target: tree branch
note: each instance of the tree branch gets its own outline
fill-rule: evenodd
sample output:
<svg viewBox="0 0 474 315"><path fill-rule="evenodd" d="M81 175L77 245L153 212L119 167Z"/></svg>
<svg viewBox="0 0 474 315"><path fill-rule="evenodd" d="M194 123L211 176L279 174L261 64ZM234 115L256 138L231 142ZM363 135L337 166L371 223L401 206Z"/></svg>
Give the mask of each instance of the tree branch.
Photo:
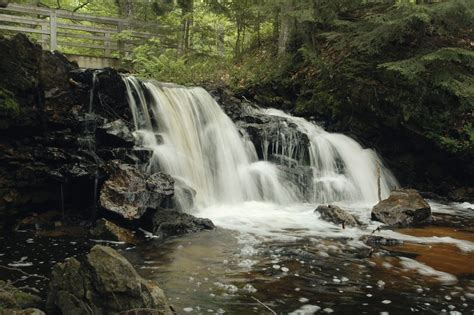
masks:
<svg viewBox="0 0 474 315"><path fill-rule="evenodd" d="M92 2L89 1L91 0L87 0L87 1L81 4L77 7L74 10L73 8L73 12L75 12L83 8Z"/></svg>

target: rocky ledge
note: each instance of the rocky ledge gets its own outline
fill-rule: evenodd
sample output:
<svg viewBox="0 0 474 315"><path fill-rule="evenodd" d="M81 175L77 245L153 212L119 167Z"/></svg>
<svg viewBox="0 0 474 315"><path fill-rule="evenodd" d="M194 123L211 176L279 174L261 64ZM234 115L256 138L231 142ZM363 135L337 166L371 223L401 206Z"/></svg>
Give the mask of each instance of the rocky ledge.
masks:
<svg viewBox="0 0 474 315"><path fill-rule="evenodd" d="M0 50L2 54L0 61L0 150L0 226L14 226L25 217L33 217L31 227L38 229L37 218L43 218L42 213L55 212L54 222L41 223L41 227L63 225L72 217L91 223L99 217L104 217L130 229L143 228L141 219L148 212L158 217L156 209L167 209L167 214L158 225L149 228L163 237L212 228L213 224L182 213L169 215L174 212L178 213L174 199L175 189L186 190L181 183L163 172L147 170L147 164L152 154L151 150L141 147L133 132L132 116L127 99L125 84L120 73L112 69L95 70L81 69L57 52L43 51L40 46L29 41L26 36L20 34L10 38L0 37ZM192 208L194 195L190 190L187 207ZM184 227L164 233L173 224ZM116 231L110 223L106 228Z"/></svg>

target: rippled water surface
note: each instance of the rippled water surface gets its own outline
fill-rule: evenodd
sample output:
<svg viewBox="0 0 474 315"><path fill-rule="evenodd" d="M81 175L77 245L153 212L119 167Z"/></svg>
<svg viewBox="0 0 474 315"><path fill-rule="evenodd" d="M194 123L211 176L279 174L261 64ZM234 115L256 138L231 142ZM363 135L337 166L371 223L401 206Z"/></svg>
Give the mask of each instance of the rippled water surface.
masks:
<svg viewBox="0 0 474 315"><path fill-rule="evenodd" d="M331 313L361 313L376 314L384 312L395 314L414 312L431 313L472 314L474 298L474 216L469 204L444 205L432 203L436 220L430 227L374 231L378 225L370 221L367 208L350 209L368 224L361 228L346 229L320 220L313 212L314 206L306 205L276 209L270 204L244 204L223 212L216 207L198 213L214 220L218 227L215 231L202 232L161 242L153 241L137 246L114 244L136 267L143 276L156 280L165 291L173 305L179 313L203 314L214 313L241 314L289 313L296 314ZM0 254L0 265L12 264L32 273L47 274L52 264L69 256L83 254L95 242L81 238L51 238L20 233L13 238L4 240L7 245ZM402 245L373 248L364 245L360 238L371 234L404 240ZM31 284L44 292L45 280L29 278ZM0 270L1 276L9 276Z"/></svg>

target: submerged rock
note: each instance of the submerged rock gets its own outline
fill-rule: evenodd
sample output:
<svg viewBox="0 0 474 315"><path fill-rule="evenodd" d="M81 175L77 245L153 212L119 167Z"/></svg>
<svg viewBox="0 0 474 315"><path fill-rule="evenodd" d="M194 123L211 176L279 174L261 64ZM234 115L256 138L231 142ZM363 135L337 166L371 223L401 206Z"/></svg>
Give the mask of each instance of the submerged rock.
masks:
<svg viewBox="0 0 474 315"><path fill-rule="evenodd" d="M215 227L211 220L203 218L197 218L189 214L172 210L159 209L148 218L147 217L144 225L156 235L163 238L197 232L204 230L213 230Z"/></svg>
<svg viewBox="0 0 474 315"><path fill-rule="evenodd" d="M103 218L96 221L95 225L90 231L91 236L102 239L107 240L113 241L124 242L130 244L136 244L137 240L132 232L109 221Z"/></svg>
<svg viewBox="0 0 474 315"><path fill-rule="evenodd" d="M108 166L110 177L103 185L100 192L100 203L103 208L116 213L127 219L138 219L145 213L148 208L158 208L166 199L174 194L174 181L172 177L164 173L160 172L148 175L141 171L136 167L131 165L120 163L120 161L112 161Z"/></svg>
<svg viewBox="0 0 474 315"><path fill-rule="evenodd" d="M343 224L348 226L352 226L352 227L361 225L359 221L351 214L337 206L333 205L320 205L314 212L320 213L322 219L326 221L332 222L336 224Z"/></svg>
<svg viewBox="0 0 474 315"><path fill-rule="evenodd" d="M134 268L125 258L112 248L99 245L95 245L82 263L73 257L64 262L56 264L53 268L47 302L48 314L59 310L64 314L117 314L130 310L142 308L153 309L164 315L173 314L172 310L163 292L158 285L139 276Z"/></svg>
<svg viewBox="0 0 474 315"><path fill-rule="evenodd" d="M375 247L382 246L393 246L403 244L403 241L398 239L386 238L379 236L368 235L361 238L362 241L367 245Z"/></svg>
<svg viewBox="0 0 474 315"><path fill-rule="evenodd" d="M399 189L391 192L389 198L381 201L372 208L372 219L379 221L392 226L401 226L416 225L426 223L431 219L431 209L429 205L415 189Z"/></svg>

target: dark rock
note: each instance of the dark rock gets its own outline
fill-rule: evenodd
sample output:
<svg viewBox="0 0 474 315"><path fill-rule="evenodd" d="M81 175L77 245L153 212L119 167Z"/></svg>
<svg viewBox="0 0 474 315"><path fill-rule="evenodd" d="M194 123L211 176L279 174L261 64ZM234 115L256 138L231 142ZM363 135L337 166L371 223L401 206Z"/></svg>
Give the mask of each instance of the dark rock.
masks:
<svg viewBox="0 0 474 315"><path fill-rule="evenodd" d="M56 264L53 268L47 302L47 311L53 313L58 310L65 314L117 314L131 309L144 308L155 309L165 315L173 313L163 292L158 285L139 276L135 269L125 258L112 248L104 246L96 245L82 262L72 257L63 263Z"/></svg>
<svg viewBox="0 0 474 315"><path fill-rule="evenodd" d="M34 213L31 216L24 218L17 223L14 230L33 230L53 228L56 222L61 219L61 214L56 211L48 211L40 214Z"/></svg>
<svg viewBox="0 0 474 315"><path fill-rule="evenodd" d="M361 238L362 241L366 244L373 247L386 246L392 246L399 245L403 244L403 241L395 239L387 238L386 238L379 236L368 235Z"/></svg>
<svg viewBox="0 0 474 315"><path fill-rule="evenodd" d="M103 218L98 220L97 220L95 225L90 231L91 236L95 238L99 238L105 240L124 242L128 244L137 244L138 242L134 235L131 231L117 225Z"/></svg>
<svg viewBox="0 0 474 315"><path fill-rule="evenodd" d="M105 146L110 147L133 147L135 144L135 140L131 132L126 123L123 120L120 119L107 123L102 126L97 128L97 134L99 143Z"/></svg>
<svg viewBox="0 0 474 315"><path fill-rule="evenodd" d="M448 194L448 198L454 201L459 202L474 202L474 187L460 187L450 191Z"/></svg>
<svg viewBox="0 0 474 315"><path fill-rule="evenodd" d="M320 205L314 212L320 213L322 219L326 221L332 222L336 224L342 224L353 227L361 225L359 221L351 214L337 206L333 205Z"/></svg>
<svg viewBox="0 0 474 315"><path fill-rule="evenodd" d="M138 219L145 213L148 208L157 208L174 194L174 180L168 175L161 172L147 175L134 166L123 164L115 160L108 164L108 172L110 176L103 185L100 192L100 203L102 207L110 211L117 213L126 219Z"/></svg>
<svg viewBox="0 0 474 315"><path fill-rule="evenodd" d="M45 210L65 210L66 214L73 213L87 216L93 214L83 210L96 209L98 193L96 189L103 181L106 174L103 166L112 159L118 159L130 164L143 164L151 155L150 150L133 149L134 140L124 121L130 121L131 115L124 83L120 74L112 69L94 71L77 69L77 64L69 62L62 54L55 52L43 51L39 45L32 43L25 35L19 34L9 38L0 36L0 74L0 158L0 225L14 226L13 222L34 212ZM93 86L93 76L97 78Z"/></svg>
<svg viewBox="0 0 474 315"><path fill-rule="evenodd" d="M431 209L429 205L415 189L399 189L391 192L389 198L381 201L372 208L372 219L379 221L392 226L403 226L416 225L426 223L431 219Z"/></svg>
<svg viewBox="0 0 474 315"><path fill-rule="evenodd" d="M156 235L163 238L197 232L204 230L211 230L215 228L211 220L203 218L197 218L189 214L172 210L157 209L153 214L151 214L143 219L143 225L145 228L150 230Z"/></svg>
<svg viewBox="0 0 474 315"><path fill-rule="evenodd" d="M98 149L97 154L103 159L108 160L112 160L117 159L123 161L128 164L143 164L148 162L152 156L153 152L151 149L143 148L135 147L137 148L114 148Z"/></svg>

